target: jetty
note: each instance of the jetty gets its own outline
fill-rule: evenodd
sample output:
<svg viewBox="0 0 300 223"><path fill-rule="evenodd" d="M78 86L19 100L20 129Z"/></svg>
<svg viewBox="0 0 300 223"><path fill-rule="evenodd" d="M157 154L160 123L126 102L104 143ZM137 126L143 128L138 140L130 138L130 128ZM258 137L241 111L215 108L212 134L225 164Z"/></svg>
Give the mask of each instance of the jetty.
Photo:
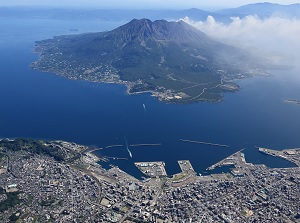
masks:
<svg viewBox="0 0 300 223"><path fill-rule="evenodd" d="M289 161L293 163L299 167L300 167L300 148L290 149L280 150L276 150L260 147L255 147L259 149L259 152L276 157L278 157Z"/></svg>
<svg viewBox="0 0 300 223"><path fill-rule="evenodd" d="M118 157L112 157L104 156L103 158L109 159L120 160L128 160L128 158Z"/></svg>
<svg viewBox="0 0 300 223"><path fill-rule="evenodd" d="M206 142L197 141L189 140L181 139L179 140L183 142L194 143L208 145L221 147L225 147L230 148L230 146L221 144L218 144Z"/></svg>
<svg viewBox="0 0 300 223"><path fill-rule="evenodd" d="M125 145L111 145L104 147L104 149L115 147L123 147Z"/></svg>

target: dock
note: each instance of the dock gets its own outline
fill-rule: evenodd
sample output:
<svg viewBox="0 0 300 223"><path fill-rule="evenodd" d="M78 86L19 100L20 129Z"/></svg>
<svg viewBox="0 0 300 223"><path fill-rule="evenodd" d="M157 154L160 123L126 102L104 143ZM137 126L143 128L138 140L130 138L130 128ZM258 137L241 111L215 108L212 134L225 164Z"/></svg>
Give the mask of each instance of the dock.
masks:
<svg viewBox="0 0 300 223"><path fill-rule="evenodd" d="M179 160L177 161L180 167L181 171L180 173L174 174L170 180L172 187L177 187L193 182L197 174L194 170L189 160Z"/></svg>
<svg viewBox="0 0 300 223"><path fill-rule="evenodd" d="M196 173L193 168L189 160L181 160L177 161L179 165L182 172L195 173Z"/></svg>
<svg viewBox="0 0 300 223"><path fill-rule="evenodd" d="M228 166L232 165L234 166L239 164L242 163L240 162L245 163L244 154L243 156L241 152L245 149L242 149L238 151L222 160L215 164L214 164L206 169L207 170L212 170L216 168L216 167L223 166Z"/></svg>
<svg viewBox="0 0 300 223"><path fill-rule="evenodd" d="M221 144L217 144L208 142L195 141L191 140L181 139L179 140L183 142L194 143L208 145L221 147L225 147L230 148L230 146Z"/></svg>
<svg viewBox="0 0 300 223"><path fill-rule="evenodd" d="M145 175L152 178L160 177L164 177L168 175L167 174L165 168L164 169L165 164L163 161L160 161L156 162L136 162L134 163L137 168Z"/></svg>
<svg viewBox="0 0 300 223"><path fill-rule="evenodd" d="M274 150L266 148L260 147L255 147L259 149L259 152L276 157L278 157L289 161L293 163L297 166L300 167L300 148L290 149L286 149L281 151L279 150Z"/></svg>

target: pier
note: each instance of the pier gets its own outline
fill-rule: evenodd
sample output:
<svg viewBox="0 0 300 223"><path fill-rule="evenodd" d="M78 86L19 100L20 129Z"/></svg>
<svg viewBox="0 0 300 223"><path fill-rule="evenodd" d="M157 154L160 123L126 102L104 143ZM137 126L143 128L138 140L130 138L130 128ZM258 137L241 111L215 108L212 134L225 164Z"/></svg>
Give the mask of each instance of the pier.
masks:
<svg viewBox="0 0 300 223"><path fill-rule="evenodd" d="M179 187L188 183L193 182L194 178L197 174L194 170L189 160L181 160L177 161L180 167L181 171L182 172L173 175L170 181L173 188L174 187Z"/></svg>
<svg viewBox="0 0 300 223"><path fill-rule="evenodd" d="M181 160L177 161L179 165L182 172L189 172L196 173L193 168L189 160Z"/></svg>
<svg viewBox="0 0 300 223"><path fill-rule="evenodd" d="M183 142L194 143L201 144L215 146L221 147L225 147L230 148L230 146L226 145L212 143L206 142L197 141L189 140L181 139L179 140Z"/></svg>
<svg viewBox="0 0 300 223"><path fill-rule="evenodd" d="M167 175L165 168L164 169L165 164L163 161L159 161L157 162L136 162L134 163L137 168L145 175L152 178L161 177L166 177Z"/></svg>
<svg viewBox="0 0 300 223"><path fill-rule="evenodd" d="M276 157L278 157L289 161L293 163L297 166L300 167L300 160L299 156L300 152L300 148L290 149L286 149L281 151L279 150L274 150L261 147L255 147L259 149L259 152Z"/></svg>
<svg viewBox="0 0 300 223"><path fill-rule="evenodd" d="M245 149L242 149L229 156L215 164L214 164L206 169L207 170L212 170L216 168L216 167L223 166L227 166L234 165L234 166L240 163L241 162L245 163L244 155L241 154L241 152Z"/></svg>

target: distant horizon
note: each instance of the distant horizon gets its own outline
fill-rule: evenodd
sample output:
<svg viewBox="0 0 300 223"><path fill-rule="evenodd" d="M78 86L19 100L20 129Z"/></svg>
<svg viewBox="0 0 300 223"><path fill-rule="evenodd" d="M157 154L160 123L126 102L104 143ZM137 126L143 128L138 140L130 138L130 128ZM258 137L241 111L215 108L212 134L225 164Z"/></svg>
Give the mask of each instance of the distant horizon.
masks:
<svg viewBox="0 0 300 223"><path fill-rule="evenodd" d="M12 0L8 2L4 2L0 3L0 7L20 7L43 8L58 8L69 9L67 8L75 9L82 8L80 9L118 10L116 9L123 10L121 9L128 10L184 10L193 8L205 10L216 10L230 8L236 8L245 5L261 3L267 3L285 5L300 4L299 0L275 0L266 2L262 1L245 0L239 1L233 0L229 0L224 3L224 1L218 0L213 0L208 3L205 3L194 0L188 0L184 2L178 0L168 1L161 2L157 0L150 0L145 3L141 4L136 0L130 0L125 2L118 0L106 1L84 0L65 0L61 1L57 0L47 1L46 0L42 2L37 0Z"/></svg>

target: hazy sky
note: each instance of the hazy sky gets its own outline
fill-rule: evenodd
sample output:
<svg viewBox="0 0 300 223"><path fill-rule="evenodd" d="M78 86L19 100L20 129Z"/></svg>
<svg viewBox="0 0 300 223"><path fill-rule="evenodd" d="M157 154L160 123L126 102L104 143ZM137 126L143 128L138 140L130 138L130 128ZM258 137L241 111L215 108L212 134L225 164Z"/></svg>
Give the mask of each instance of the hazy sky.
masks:
<svg viewBox="0 0 300 223"><path fill-rule="evenodd" d="M259 2L256 0L162 0L99 0L0 0L0 6L32 5L39 6L44 6L83 7L111 8L125 8L140 9L149 8L153 9L164 8L180 8L184 9L193 7L205 9L206 8L218 8L235 7L247 4ZM270 0L269 2L275 3L284 4L300 3L300 0Z"/></svg>

